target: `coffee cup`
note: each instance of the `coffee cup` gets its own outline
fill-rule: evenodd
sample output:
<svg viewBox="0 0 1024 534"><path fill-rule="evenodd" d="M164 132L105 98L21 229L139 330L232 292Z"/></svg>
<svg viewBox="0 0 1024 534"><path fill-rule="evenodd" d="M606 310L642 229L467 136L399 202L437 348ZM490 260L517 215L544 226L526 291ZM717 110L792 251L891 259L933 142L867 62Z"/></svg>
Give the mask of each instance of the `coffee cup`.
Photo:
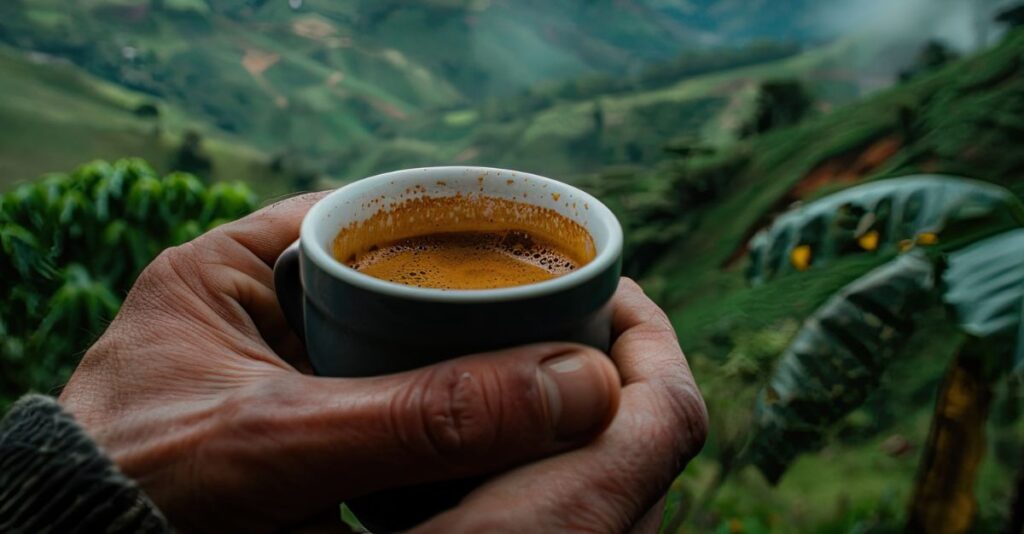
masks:
<svg viewBox="0 0 1024 534"><path fill-rule="evenodd" d="M611 298L617 287L621 269L622 229L612 212L593 196L567 184L529 173L484 167L434 167L395 171L356 181L329 194L312 207L302 222L299 240L282 254L274 268L275 289L287 320L304 341L311 364L317 375L339 377L366 377L405 371L460 356L542 341L575 341L607 352L611 336ZM454 197L488 198L514 202L530 209L549 209L587 231L594 247L592 260L568 273L537 283L487 289L453 290L419 287L375 278L350 267L335 257L333 246L340 232L414 199L442 199ZM478 481L457 481L393 490L355 499L347 504L361 522L374 532L406 529L456 504Z"/></svg>

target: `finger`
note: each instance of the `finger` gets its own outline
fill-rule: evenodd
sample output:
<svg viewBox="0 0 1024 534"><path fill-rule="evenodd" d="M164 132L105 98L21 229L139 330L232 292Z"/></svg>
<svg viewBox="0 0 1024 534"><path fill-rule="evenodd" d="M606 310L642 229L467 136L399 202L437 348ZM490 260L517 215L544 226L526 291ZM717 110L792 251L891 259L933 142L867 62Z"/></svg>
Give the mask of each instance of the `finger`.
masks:
<svg viewBox="0 0 1024 534"><path fill-rule="evenodd" d="M624 380L619 410L608 429L587 446L523 466L493 479L466 498L458 508L440 515L421 527L422 532L516 531L522 524L539 525L538 532L623 532L637 524L665 493L674 478L703 445L707 430L707 414L702 400L673 334L667 331L657 307L644 296L636 284L624 279L614 299L614 322L618 336L610 352Z"/></svg>
<svg viewBox="0 0 1024 534"><path fill-rule="evenodd" d="M314 204L332 191L322 191L295 196L272 204L236 221L224 225L213 230L223 232L244 246L268 265L272 266L280 254L299 237L299 230L304 216Z"/></svg>
<svg viewBox="0 0 1024 534"><path fill-rule="evenodd" d="M175 250L168 251L161 260L170 264L186 284L229 324L248 335L261 337L271 351L302 372L309 372L311 368L301 342L288 325L274 292L272 264L284 249L298 238L300 223L310 207L330 192L320 192L301 195L277 202L242 219L221 226Z"/></svg>
<svg viewBox="0 0 1024 534"><path fill-rule="evenodd" d="M641 287L633 280L623 277L613 300L613 328L617 350L612 355L620 369L624 383L654 379L668 371L672 379L681 379L692 382L692 377L671 322L660 308L645 295Z"/></svg>
<svg viewBox="0 0 1024 534"><path fill-rule="evenodd" d="M203 302L222 324L203 323L219 328L222 333L238 332L239 342L259 345L256 350L264 353L265 358L274 359L278 356L302 372L309 372L311 367L305 355L303 346L288 324L281 309L274 289L272 268L248 248L225 233L215 230L186 244L164 252L147 270L163 279L175 278Z"/></svg>
<svg viewBox="0 0 1024 534"><path fill-rule="evenodd" d="M613 301L613 328L617 334L610 353L622 377L625 386L636 385L645 387L642 391L649 400L659 404L659 409L667 410L674 421L681 425L686 434L684 442L694 444L682 453L687 459L698 452L703 443L706 433L707 415L703 400L670 321L660 307L644 294L642 288L629 278L622 278Z"/></svg>
<svg viewBox="0 0 1024 534"><path fill-rule="evenodd" d="M221 480L209 482L219 487L237 485L238 494L249 494L258 473L270 474L275 505L297 518L335 502L381 489L494 472L583 443L607 426L619 403L619 377L609 359L599 351L572 344L547 343L461 358L407 373L364 379L334 379L285 374L270 386L236 398L218 431L218 450L238 468Z"/></svg>
<svg viewBox="0 0 1024 534"><path fill-rule="evenodd" d="M679 438L672 436L675 430L661 418L670 418L633 385L623 389L619 412L608 429L587 446L522 466L492 479L465 498L458 507L437 516L416 529L417 534L460 532L519 532L524 525L537 525L531 532L546 533L620 533L630 531L659 500L682 467Z"/></svg>

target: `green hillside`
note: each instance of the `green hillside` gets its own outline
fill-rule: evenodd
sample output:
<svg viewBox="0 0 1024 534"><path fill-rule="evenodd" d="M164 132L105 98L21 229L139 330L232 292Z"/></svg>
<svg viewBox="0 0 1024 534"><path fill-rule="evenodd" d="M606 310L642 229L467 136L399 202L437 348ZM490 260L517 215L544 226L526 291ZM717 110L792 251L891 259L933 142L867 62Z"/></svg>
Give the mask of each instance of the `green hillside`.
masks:
<svg viewBox="0 0 1024 534"><path fill-rule="evenodd" d="M750 287L744 279L746 241L777 214L794 204L858 182L917 173L949 173L997 183L1024 197L1024 154L1018 148L1024 122L1024 33L1017 31L992 50L803 124L737 143L713 154L662 162L655 171L607 172L589 182L616 210L627 226L628 268L666 306L701 383L713 417L712 440L695 466L677 482L678 495L699 496L715 485L716 474L733 460L743 443L755 394L800 321L836 290L892 256L885 253L854 256L824 268L782 278L772 284ZM802 456L774 490L753 469L734 473L692 519L701 530L738 517L743 530L776 532L847 530L855 524L899 526L917 465L917 449L890 454L887 439L922 444L927 432L934 392L957 337L937 316L928 320L887 376L880 390L842 423L822 452ZM988 532L1006 513L1024 431L1020 417L991 423L991 439L976 493L980 504L981 532ZM1020 410L1020 396L1007 390L1004 410Z"/></svg>
<svg viewBox="0 0 1024 534"><path fill-rule="evenodd" d="M203 124L192 120L174 107L145 95L99 80L64 62L41 55L29 56L14 50L0 47L0 158L0 187L6 189L14 182L74 167L92 158L144 157L162 171L170 170L181 147L183 134L189 130L210 131ZM212 162L211 177L217 179L245 179L264 195L280 194L292 188L292 177L286 172L271 172L266 155L230 136L217 135L203 139L202 149ZM147 116L140 111L146 106L157 106L159 117Z"/></svg>
<svg viewBox="0 0 1024 534"><path fill-rule="evenodd" d="M707 46L709 29L719 36L802 35L808 22L796 15L785 25L775 19L807 9L806 0L792 0L729 30L721 22L737 19L734 6L711 2L653 1L618 2L438 0L424 2L303 0L295 9L285 1L247 0L90 0L69 4L61 0L11 0L0 5L0 42L24 52L39 52L67 61L95 77L161 105L163 123L189 122L211 139L236 139L305 177L297 182L308 185L317 174L347 179L401 167L469 162L518 168L573 179L611 165L648 165L660 159L666 140L695 138L714 145L731 142L748 114L762 79L791 78L807 83L823 112L892 83L897 65L910 61L920 38L867 35L819 45L763 41ZM81 123L99 131L89 151L77 135L49 137L47 142L88 158L127 153L144 155L161 164L159 145L180 141L144 142L122 118ZM9 146L8 179L29 179L48 168L39 154L19 147L46 145L37 141L47 130L27 125ZM0 72L11 92L29 95L46 79L42 62L28 72L7 60ZM6 106L14 124L30 121L14 101ZM55 86L39 93L66 92L73 99L73 90ZM274 179L260 190L281 191ZM256 170L237 169L250 177Z"/></svg>
<svg viewBox="0 0 1024 534"><path fill-rule="evenodd" d="M914 49L910 44L879 42L866 35L799 52L796 48L766 44L680 55L675 61L652 66L648 74L637 79L597 78L537 89L525 96L422 116L396 129L389 140L372 140L342 156L350 165L346 175L365 176L388 169L437 164L479 164L522 169L573 180L611 165L649 165L663 158L665 145L677 138L714 146L732 143L751 112L762 81L789 78L801 81L818 100L819 110L828 111L888 83L891 76L865 74L875 61L895 48Z"/></svg>
<svg viewBox="0 0 1024 534"><path fill-rule="evenodd" d="M167 100L191 115L262 148L308 156L332 154L341 146L373 139L380 128L401 123L421 110L463 105L485 94L509 94L539 81L598 72L621 72L650 61L669 58L690 41L685 30L664 22L658 12L639 6L627 9L611 1L594 2L582 8L571 2L517 2L457 1L403 2L307 0L294 9L286 2L235 0L92 0L68 4L61 0L11 0L0 5L0 41L22 50L43 52L65 59L107 81Z"/></svg>

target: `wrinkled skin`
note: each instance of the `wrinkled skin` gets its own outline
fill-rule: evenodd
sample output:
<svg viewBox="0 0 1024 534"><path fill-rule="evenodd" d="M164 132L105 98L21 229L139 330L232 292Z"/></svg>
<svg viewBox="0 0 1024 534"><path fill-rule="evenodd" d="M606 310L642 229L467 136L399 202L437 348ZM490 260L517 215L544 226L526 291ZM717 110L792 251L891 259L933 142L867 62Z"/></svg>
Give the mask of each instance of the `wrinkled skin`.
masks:
<svg viewBox="0 0 1024 534"><path fill-rule="evenodd" d="M707 425L705 407L668 320L634 282L624 278L614 299L615 341L609 358L591 348L561 343L545 343L455 359L423 369L383 377L351 379L312 377L300 344L284 320L273 291L272 266L277 256L296 238L302 217L322 193L285 200L161 254L140 276L115 321L87 353L60 398L126 474L135 479L178 529L190 531L266 531L328 527L340 529L337 502L380 489L470 475L501 472L455 507L417 528L424 532L591 532L654 531L660 522L660 501L671 481L703 445ZM565 437L538 373L547 361L577 357L577 391L588 394L589 420L573 420L577 433Z"/></svg>

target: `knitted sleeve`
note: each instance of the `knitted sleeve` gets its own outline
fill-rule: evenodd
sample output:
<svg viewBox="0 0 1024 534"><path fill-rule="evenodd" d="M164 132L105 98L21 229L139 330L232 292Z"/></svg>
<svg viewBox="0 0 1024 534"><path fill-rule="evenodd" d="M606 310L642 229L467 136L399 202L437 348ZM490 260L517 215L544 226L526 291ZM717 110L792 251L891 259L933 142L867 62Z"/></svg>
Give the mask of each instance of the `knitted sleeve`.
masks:
<svg viewBox="0 0 1024 534"><path fill-rule="evenodd" d="M40 395L27 395L17 402L0 424L0 532L61 533L124 533L133 532L162 533L172 531L161 513L136 484L121 473L114 464L87 435L78 423L53 398Z"/></svg>

